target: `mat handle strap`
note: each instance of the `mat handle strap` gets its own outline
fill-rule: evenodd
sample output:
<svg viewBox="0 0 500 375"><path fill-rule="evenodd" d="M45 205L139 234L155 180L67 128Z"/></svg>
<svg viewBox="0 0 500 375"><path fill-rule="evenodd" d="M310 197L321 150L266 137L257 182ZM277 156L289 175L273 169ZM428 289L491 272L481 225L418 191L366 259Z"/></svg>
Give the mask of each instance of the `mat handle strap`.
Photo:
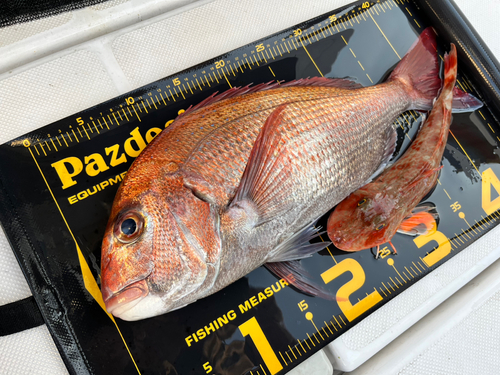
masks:
<svg viewBox="0 0 500 375"><path fill-rule="evenodd" d="M39 326L45 323L45 322L33 296L31 296L24 299L0 306L0 336L4 336L16 333Z"/></svg>

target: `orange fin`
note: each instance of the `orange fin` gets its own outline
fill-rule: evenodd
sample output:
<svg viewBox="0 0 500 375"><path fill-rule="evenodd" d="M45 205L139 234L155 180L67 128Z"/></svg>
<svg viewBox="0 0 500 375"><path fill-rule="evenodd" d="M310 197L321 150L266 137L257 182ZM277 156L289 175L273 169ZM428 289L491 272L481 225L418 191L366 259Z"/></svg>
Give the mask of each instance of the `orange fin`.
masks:
<svg viewBox="0 0 500 375"><path fill-rule="evenodd" d="M399 226L398 233L414 236L419 235L424 235L429 233L433 228L437 227L436 223L439 216L435 210L435 206L416 206L409 217L404 219Z"/></svg>

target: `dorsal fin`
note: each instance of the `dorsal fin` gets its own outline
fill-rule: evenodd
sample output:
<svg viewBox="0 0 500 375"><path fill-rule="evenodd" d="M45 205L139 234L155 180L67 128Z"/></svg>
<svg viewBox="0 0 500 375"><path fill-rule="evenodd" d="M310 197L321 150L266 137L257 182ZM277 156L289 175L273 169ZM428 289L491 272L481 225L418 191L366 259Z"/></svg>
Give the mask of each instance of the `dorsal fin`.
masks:
<svg viewBox="0 0 500 375"><path fill-rule="evenodd" d="M362 88L363 86L349 78L335 79L323 77L314 77L295 80L285 83L282 81L273 81L262 83L252 86L252 84L242 87L234 87L221 93L216 92L194 106L190 106L187 110L179 115L176 119L178 119L196 110L220 101L226 99L232 98L246 94L284 87L306 86L329 87L352 89Z"/></svg>

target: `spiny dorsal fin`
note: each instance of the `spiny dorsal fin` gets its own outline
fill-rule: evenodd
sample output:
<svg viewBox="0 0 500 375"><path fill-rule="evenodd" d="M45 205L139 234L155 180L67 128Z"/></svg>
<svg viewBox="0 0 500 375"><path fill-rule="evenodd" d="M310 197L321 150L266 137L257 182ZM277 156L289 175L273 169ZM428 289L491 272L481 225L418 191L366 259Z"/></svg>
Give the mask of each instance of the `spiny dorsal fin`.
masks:
<svg viewBox="0 0 500 375"><path fill-rule="evenodd" d="M364 87L350 78L338 78L314 77L295 80L285 83L281 81L262 83L252 86L252 84L242 87L234 87L219 94L217 91L199 103L193 106L191 106L176 118L178 119L196 110L220 101L226 99L232 98L246 94L273 89L285 87L306 86L326 87L350 89L355 89Z"/></svg>

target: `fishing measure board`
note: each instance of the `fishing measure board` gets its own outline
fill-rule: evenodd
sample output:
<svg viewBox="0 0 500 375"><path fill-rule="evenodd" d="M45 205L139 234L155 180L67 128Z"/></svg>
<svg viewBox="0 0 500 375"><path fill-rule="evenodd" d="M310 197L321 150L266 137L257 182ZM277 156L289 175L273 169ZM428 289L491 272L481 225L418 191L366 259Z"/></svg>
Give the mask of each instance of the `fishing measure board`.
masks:
<svg viewBox="0 0 500 375"><path fill-rule="evenodd" d="M494 227L500 220L500 175L498 69L485 52L475 47L475 35L467 32L467 25L449 2L430 5L424 1L387 0L376 2L358 2L303 23L51 124L0 146L0 219L33 292L39 308L70 372L98 374L238 374L269 375L286 373ZM376 260L372 249L348 254L330 246L302 263L314 280L339 296L340 303L304 295L262 267L217 293L171 313L137 322L125 322L106 313L100 292L100 247L114 195L130 164L154 137L170 125L178 114L217 91L222 92L233 87L276 80L285 81L314 76L352 77L365 86L381 83L427 26L434 26L438 32L438 52L441 58L452 40L459 49L458 87L482 99L486 105L475 112L454 115L438 185L425 200L436 205L439 216L438 228L429 235L416 237L397 235L392 240L399 253L395 255L388 246L382 246L380 257ZM417 132L422 116L412 111L402 114L395 123L400 134L395 159L401 155ZM326 215L318 224L326 226Z"/></svg>

